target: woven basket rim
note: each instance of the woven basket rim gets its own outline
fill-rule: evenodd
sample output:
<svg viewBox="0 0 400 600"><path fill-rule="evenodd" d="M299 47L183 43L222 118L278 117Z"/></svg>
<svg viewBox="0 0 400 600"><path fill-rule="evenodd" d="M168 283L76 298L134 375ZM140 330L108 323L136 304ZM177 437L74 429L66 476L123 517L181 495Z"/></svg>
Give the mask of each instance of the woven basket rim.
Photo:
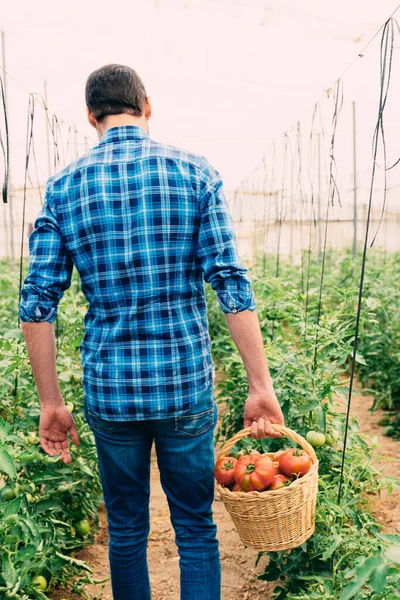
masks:
<svg viewBox="0 0 400 600"><path fill-rule="evenodd" d="M308 453L311 459L312 463L319 462L314 449L307 440L288 427L277 424L271 424L272 428L276 431L295 441L304 450ZM245 437L251 437L251 428L247 427L239 431L223 444L218 455L220 457L225 456L236 443Z"/></svg>

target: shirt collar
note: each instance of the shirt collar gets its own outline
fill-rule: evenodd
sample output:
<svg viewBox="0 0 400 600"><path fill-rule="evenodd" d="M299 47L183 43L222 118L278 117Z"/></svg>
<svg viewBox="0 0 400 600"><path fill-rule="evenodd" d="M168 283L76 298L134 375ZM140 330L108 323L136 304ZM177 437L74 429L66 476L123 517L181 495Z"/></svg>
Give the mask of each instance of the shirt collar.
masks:
<svg viewBox="0 0 400 600"><path fill-rule="evenodd" d="M139 126L129 125L125 126L119 126L113 127L109 129L104 133L99 142L99 146L100 145L108 143L116 142L139 139L149 138L148 133L144 129Z"/></svg>

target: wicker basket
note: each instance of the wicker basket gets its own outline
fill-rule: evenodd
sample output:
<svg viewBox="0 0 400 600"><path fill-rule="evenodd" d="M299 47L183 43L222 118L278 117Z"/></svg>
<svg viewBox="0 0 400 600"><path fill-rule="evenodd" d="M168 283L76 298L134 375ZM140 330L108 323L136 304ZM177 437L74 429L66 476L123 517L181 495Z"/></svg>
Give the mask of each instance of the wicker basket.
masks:
<svg viewBox="0 0 400 600"><path fill-rule="evenodd" d="M315 509L318 486L318 459L312 446L302 437L287 427L273 424L274 429L292 439L310 455L312 464L309 472L286 487L274 491L256 492L233 492L216 482L216 486L244 544L260 551L279 551L294 548L300 545L313 534L315 527ZM250 435L250 427L239 432L223 445L219 457L228 455L232 447L240 440Z"/></svg>

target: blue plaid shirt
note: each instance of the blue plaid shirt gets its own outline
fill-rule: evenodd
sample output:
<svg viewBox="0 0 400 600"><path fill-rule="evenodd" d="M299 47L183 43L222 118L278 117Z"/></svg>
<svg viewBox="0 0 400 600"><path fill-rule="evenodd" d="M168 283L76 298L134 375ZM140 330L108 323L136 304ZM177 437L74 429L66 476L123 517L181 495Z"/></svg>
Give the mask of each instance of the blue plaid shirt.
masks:
<svg viewBox="0 0 400 600"><path fill-rule="evenodd" d="M157 143L139 126L109 128L95 148L48 181L44 205L30 237L30 268L22 289L20 315L21 321L55 321L59 300L70 285L73 264L79 272L83 292L88 301L88 310L85 317L85 335L81 347L85 401L90 412L105 419L114 421L156 419L181 415L192 408L198 399L212 384L213 372L203 279L211 284L225 313L255 309L254 298L246 272L238 257L233 225L223 191L221 178L205 158L171 146Z"/></svg>

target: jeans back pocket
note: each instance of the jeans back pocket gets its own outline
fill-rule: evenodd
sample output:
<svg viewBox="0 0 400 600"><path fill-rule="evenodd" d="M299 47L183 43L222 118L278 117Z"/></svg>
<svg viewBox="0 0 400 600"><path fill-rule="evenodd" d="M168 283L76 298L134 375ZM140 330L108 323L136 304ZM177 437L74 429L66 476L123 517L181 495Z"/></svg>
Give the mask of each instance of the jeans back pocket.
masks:
<svg viewBox="0 0 400 600"><path fill-rule="evenodd" d="M175 430L190 436L198 436L207 431L215 425L215 420L216 406L213 402L213 406L209 409L200 413L180 416L175 418Z"/></svg>

